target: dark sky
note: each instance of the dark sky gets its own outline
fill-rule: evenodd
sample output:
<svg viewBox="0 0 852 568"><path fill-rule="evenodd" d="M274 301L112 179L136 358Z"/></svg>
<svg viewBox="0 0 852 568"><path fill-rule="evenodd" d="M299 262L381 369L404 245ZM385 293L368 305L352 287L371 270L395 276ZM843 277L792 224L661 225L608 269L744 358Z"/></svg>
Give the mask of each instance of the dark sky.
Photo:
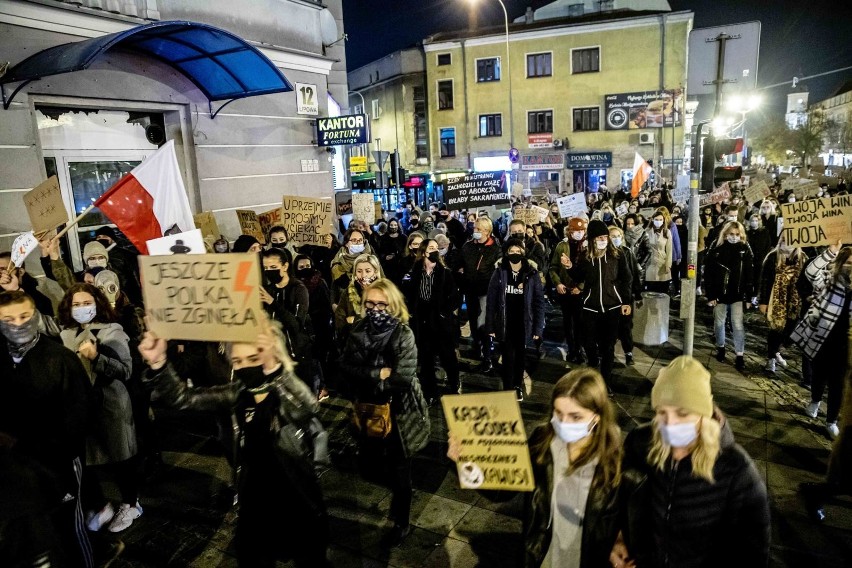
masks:
<svg viewBox="0 0 852 568"><path fill-rule="evenodd" d="M764 86L852 65L852 19L843 1L811 0L668 0L673 10L693 10L695 28L758 20L761 24L761 46L757 84ZM430 34L466 28L469 24L471 0L343 0L345 30L349 37L346 47L348 69L354 69L399 49L414 45ZM832 95L845 82L852 80L852 69L807 81L811 101L817 101ZM479 26L502 25L504 21L502 10L497 0L476 0L474 13ZM789 85L762 91L770 109L783 112ZM527 5L544 5L547 1L525 0L504 0L511 20L523 14Z"/></svg>

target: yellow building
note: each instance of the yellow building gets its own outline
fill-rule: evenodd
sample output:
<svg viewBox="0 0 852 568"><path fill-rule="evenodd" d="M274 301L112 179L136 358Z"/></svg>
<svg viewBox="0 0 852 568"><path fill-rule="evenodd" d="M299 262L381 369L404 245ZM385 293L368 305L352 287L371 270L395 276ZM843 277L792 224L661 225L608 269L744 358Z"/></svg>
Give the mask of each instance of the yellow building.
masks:
<svg viewBox="0 0 852 568"><path fill-rule="evenodd" d="M679 162L684 154L684 88L686 84L688 35L694 22L691 11L636 12L618 10L576 17L565 17L536 21L532 18L509 25L508 40L504 26L470 31L440 33L424 40L428 113L430 161L433 170L472 169L495 169L513 146L520 154L518 180L531 189L543 183L551 191L595 190L604 180L610 189L619 185L625 172L632 172L635 152L652 161L659 175L672 179L671 161Z"/></svg>

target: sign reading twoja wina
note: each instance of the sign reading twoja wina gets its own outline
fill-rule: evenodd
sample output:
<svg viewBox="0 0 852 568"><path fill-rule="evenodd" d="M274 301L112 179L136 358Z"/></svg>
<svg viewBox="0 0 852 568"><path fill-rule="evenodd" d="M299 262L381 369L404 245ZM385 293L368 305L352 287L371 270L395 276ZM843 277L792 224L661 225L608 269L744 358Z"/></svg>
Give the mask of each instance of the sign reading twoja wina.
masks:
<svg viewBox="0 0 852 568"><path fill-rule="evenodd" d="M365 143L369 142L367 130L367 120L365 114L356 114L343 116L322 118L317 119L317 142L318 146L344 145Z"/></svg>
<svg viewBox="0 0 852 568"><path fill-rule="evenodd" d="M261 305L259 289L260 273L258 255L245 253L169 256L139 256L139 262L148 327L161 338L208 341L255 342L258 333Z"/></svg>
<svg viewBox="0 0 852 568"><path fill-rule="evenodd" d="M457 466L461 489L497 489L515 491L533 491L534 483L527 439L517 400L514 392L477 393L466 395L447 395L441 399L450 434L461 446Z"/></svg>
<svg viewBox="0 0 852 568"><path fill-rule="evenodd" d="M810 199L782 204L783 228L781 233L787 245L799 247L810 246L824 246L834 244L840 241L846 243L852 242L852 196L843 195L834 197L818 199Z"/></svg>

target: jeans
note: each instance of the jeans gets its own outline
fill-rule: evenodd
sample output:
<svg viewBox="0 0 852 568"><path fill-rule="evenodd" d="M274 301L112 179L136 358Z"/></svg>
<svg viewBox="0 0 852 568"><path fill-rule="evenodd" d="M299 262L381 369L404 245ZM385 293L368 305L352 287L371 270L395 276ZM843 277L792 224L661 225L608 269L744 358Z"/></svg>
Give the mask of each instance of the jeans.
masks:
<svg viewBox="0 0 852 568"><path fill-rule="evenodd" d="M475 345L481 345L484 343L481 330L485 323L487 295L477 296L471 294L466 296L466 300L468 312L468 318L472 337Z"/></svg>
<svg viewBox="0 0 852 568"><path fill-rule="evenodd" d="M718 303L714 308L714 329L717 348L723 348L725 345L725 325L728 313L730 312L733 334L734 349L736 354L740 355L744 353L745 335L743 320L743 301L738 301L731 304L724 304Z"/></svg>

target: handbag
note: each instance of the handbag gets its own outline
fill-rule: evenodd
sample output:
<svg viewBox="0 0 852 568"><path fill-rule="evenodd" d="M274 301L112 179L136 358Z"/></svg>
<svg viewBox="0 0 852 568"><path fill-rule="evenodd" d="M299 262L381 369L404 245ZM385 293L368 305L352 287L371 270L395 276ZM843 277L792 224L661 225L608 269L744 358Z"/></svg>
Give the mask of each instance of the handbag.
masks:
<svg viewBox="0 0 852 568"><path fill-rule="evenodd" d="M363 435L370 438L385 438L390 434L392 427L390 401L385 404L378 404L364 403L356 401L353 406L352 421L354 427Z"/></svg>

